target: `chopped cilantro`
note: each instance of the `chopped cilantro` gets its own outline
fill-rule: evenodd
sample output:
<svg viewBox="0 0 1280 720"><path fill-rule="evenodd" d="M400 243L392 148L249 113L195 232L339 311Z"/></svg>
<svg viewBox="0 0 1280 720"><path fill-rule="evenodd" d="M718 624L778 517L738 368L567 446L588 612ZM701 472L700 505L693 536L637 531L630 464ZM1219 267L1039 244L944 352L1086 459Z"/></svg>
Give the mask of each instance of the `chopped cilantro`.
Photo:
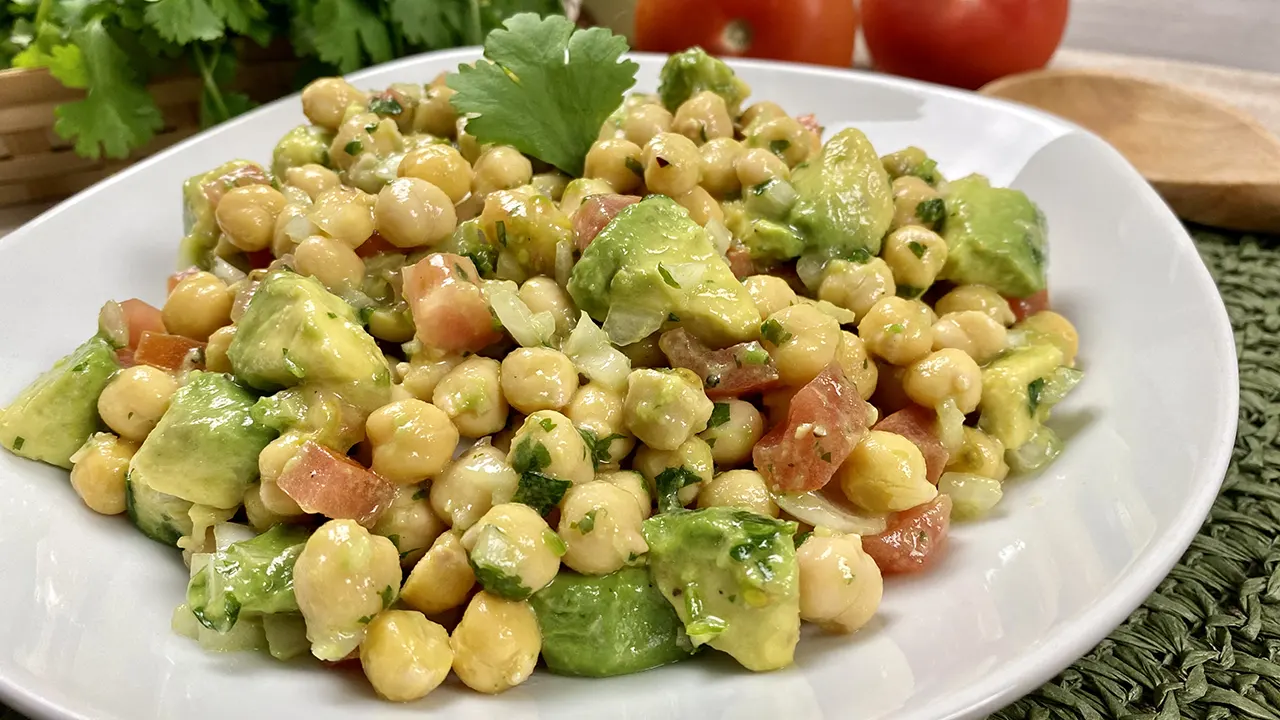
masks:
<svg viewBox="0 0 1280 720"><path fill-rule="evenodd" d="M709 448L714 448L716 443L717 438L712 437L704 439Z"/></svg>
<svg viewBox="0 0 1280 720"><path fill-rule="evenodd" d="M905 330L904 324L900 323L893 323L885 326L884 330L886 333L895 335L903 333Z"/></svg>
<svg viewBox="0 0 1280 720"><path fill-rule="evenodd" d="M521 474L516 492L511 502L523 503L530 506L544 516L561 501L566 491L573 485L570 481L557 479L535 471L527 471Z"/></svg>
<svg viewBox="0 0 1280 720"><path fill-rule="evenodd" d="M454 268L459 277L464 281L471 282L471 279L465 269L459 263L455 263Z"/></svg>
<svg viewBox="0 0 1280 720"><path fill-rule="evenodd" d="M571 523L570 527L584 535L593 531L595 524L597 514L601 510L593 509L585 514L579 521Z"/></svg>
<svg viewBox="0 0 1280 720"><path fill-rule="evenodd" d="M399 534L392 534L390 535L384 536L389 540L398 548L400 547L400 542L401 540Z"/></svg>
<svg viewBox="0 0 1280 720"><path fill-rule="evenodd" d="M918 203L915 210L916 217L922 222L929 225L933 225L942 220L946 214L946 208L945 201L939 197L935 197Z"/></svg>
<svg viewBox="0 0 1280 720"><path fill-rule="evenodd" d="M730 417L730 405L727 403L717 402L713 404L713 409L707 424L708 429L717 427L729 421Z"/></svg>
<svg viewBox="0 0 1280 720"><path fill-rule="evenodd" d="M327 312L327 317L330 319L337 319L337 314L332 312Z"/></svg>
<svg viewBox="0 0 1280 720"><path fill-rule="evenodd" d="M25 438L21 436L16 436L13 441L12 448L15 452L21 451L21 450L25 443Z"/></svg>
<svg viewBox="0 0 1280 720"><path fill-rule="evenodd" d="M826 463L832 463L832 454L828 451L822 451L819 456L822 461Z"/></svg>
<svg viewBox="0 0 1280 720"><path fill-rule="evenodd" d="M471 565L478 582L486 591L507 599L516 600L522 600L532 595L532 590L523 584L518 576L508 574L504 569L491 565L472 561Z"/></svg>
<svg viewBox="0 0 1280 720"><path fill-rule="evenodd" d="M794 546L798 549L807 539L813 535L813 531L805 531L794 535Z"/></svg>
<svg viewBox="0 0 1280 720"><path fill-rule="evenodd" d="M362 625L368 625L372 620L374 616L370 615L359 617L358 622Z"/></svg>
<svg viewBox="0 0 1280 720"><path fill-rule="evenodd" d="M405 110L398 100L393 97L376 96L370 101L368 108L370 112L383 116L398 116Z"/></svg>
<svg viewBox="0 0 1280 720"><path fill-rule="evenodd" d="M505 221L497 221L495 224L495 231L498 237L499 245L502 247L506 247L508 242Z"/></svg>
<svg viewBox="0 0 1280 720"><path fill-rule="evenodd" d="M925 254L927 249L922 243L913 240L908 242L907 245L908 249L918 258L922 259Z"/></svg>
<svg viewBox="0 0 1280 720"><path fill-rule="evenodd" d="M768 188L778 180L776 178L772 178L756 185L751 188L752 194L756 196L760 196L767 192Z"/></svg>
<svg viewBox="0 0 1280 720"><path fill-rule="evenodd" d="M1028 406L1029 414L1034 416L1041 402L1041 396L1046 384L1045 378L1037 378L1028 384L1027 388L1028 394Z"/></svg>
<svg viewBox="0 0 1280 720"><path fill-rule="evenodd" d="M673 288L680 289L680 285L672 276L668 270L664 267L662 263L658 263L657 269L664 283Z"/></svg>
<svg viewBox="0 0 1280 720"><path fill-rule="evenodd" d="M770 142L769 145L769 150L776 155L781 156L790 148L791 144L789 140L783 139L778 139Z"/></svg>
<svg viewBox="0 0 1280 720"><path fill-rule="evenodd" d="M658 496L659 513L666 513L681 509L683 505L678 498L679 491L684 487L700 482L701 478L692 471L684 467L671 467L664 470L655 477L655 484Z"/></svg>
<svg viewBox="0 0 1280 720"><path fill-rule="evenodd" d="M923 180L931 186L936 185L939 179L937 172L937 162L929 157L919 165L911 170L909 174L916 176Z"/></svg>
<svg viewBox="0 0 1280 720"><path fill-rule="evenodd" d="M498 250L490 245L485 244L479 247L474 248L462 254L471 260L482 277L487 277L491 276L495 273Z"/></svg>
<svg viewBox="0 0 1280 720"><path fill-rule="evenodd" d="M746 365L765 365L770 361L770 357L768 353L758 342L753 341L748 343L741 345L735 354L735 361L739 366Z"/></svg>
<svg viewBox="0 0 1280 720"><path fill-rule="evenodd" d="M526 435L515 448L511 457L511 465L518 473L533 472L538 472L550 465L551 460L549 451L543 444Z"/></svg>
<svg viewBox="0 0 1280 720"><path fill-rule="evenodd" d="M412 497L412 500L419 501L428 499L429 489L424 487L417 489Z"/></svg>
<svg viewBox="0 0 1280 720"><path fill-rule="evenodd" d="M775 346L779 346L787 342L793 337L791 333L783 328L780 322L775 318L770 318L762 323L760 327L760 332L763 339Z"/></svg>
<svg viewBox="0 0 1280 720"><path fill-rule="evenodd" d="M680 320L679 316L673 313L668 313L668 321L673 322L679 322Z"/></svg>
<svg viewBox="0 0 1280 720"><path fill-rule="evenodd" d="M624 161L625 167L638 177L644 177L644 169L641 163L635 157L628 156Z"/></svg>
<svg viewBox="0 0 1280 720"><path fill-rule="evenodd" d="M397 594L396 590L393 586L388 585L381 591L380 595L383 609L389 608L395 601Z"/></svg>
<svg viewBox="0 0 1280 720"><path fill-rule="evenodd" d="M594 431L588 428L579 428L578 431L586 446L595 468L599 467L612 461L611 446L614 441L626 437L617 433L609 435L603 438L599 438Z"/></svg>
<svg viewBox="0 0 1280 720"><path fill-rule="evenodd" d="M567 552L567 543L557 533L549 528L546 528L543 532L543 538L548 547L559 557L563 557Z"/></svg>
<svg viewBox="0 0 1280 720"><path fill-rule="evenodd" d="M353 140L344 145L344 152L352 156L358 155L363 149L362 143L358 140Z"/></svg>
<svg viewBox="0 0 1280 720"><path fill-rule="evenodd" d="M925 289L910 285L902 284L898 284L896 287L896 295L901 298L908 299L913 299L917 298L923 294Z"/></svg>
<svg viewBox="0 0 1280 720"><path fill-rule="evenodd" d="M556 425L552 419L548 418L543 418L538 421L539 426L546 432L550 432L555 429Z"/></svg>

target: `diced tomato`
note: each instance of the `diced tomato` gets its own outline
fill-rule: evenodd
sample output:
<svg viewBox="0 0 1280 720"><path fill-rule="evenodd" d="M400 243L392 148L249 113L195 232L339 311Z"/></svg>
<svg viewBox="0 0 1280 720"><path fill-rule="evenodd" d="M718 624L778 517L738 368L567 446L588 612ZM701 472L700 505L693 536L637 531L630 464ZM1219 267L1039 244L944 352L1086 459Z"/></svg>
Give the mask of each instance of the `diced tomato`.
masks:
<svg viewBox="0 0 1280 720"><path fill-rule="evenodd" d="M448 253L434 253L402 271L404 295L409 304L419 339L425 346L451 352L476 352L502 338L477 281L479 274L470 258Z"/></svg>
<svg viewBox="0 0 1280 720"><path fill-rule="evenodd" d="M726 253L726 260L735 277L741 280L756 274L756 269L748 248L734 237Z"/></svg>
<svg viewBox="0 0 1280 720"><path fill-rule="evenodd" d="M866 430L867 410L854 385L848 381L839 365L833 363L792 397L785 421L778 424L759 441L753 451L754 464L771 487L786 492L800 492L816 490L826 485Z"/></svg>
<svg viewBox="0 0 1280 720"><path fill-rule="evenodd" d="M393 245L379 234L376 230L370 237L355 250L356 254L362 258L367 258L387 252L401 252L401 249Z"/></svg>
<svg viewBox="0 0 1280 720"><path fill-rule="evenodd" d="M941 493L937 498L930 502L890 516L887 529L879 535L862 537L862 547L873 559L884 574L918 572L932 563L945 547L948 536L952 503L950 496Z"/></svg>
<svg viewBox="0 0 1280 720"><path fill-rule="evenodd" d="M572 217L578 249L585 249L594 239L623 209L640 201L641 197L630 195L602 194L587 197Z"/></svg>
<svg viewBox="0 0 1280 720"><path fill-rule="evenodd" d="M138 343L133 359L134 364L143 364L171 371L181 370L186 359L193 350L203 350L205 343L176 335L144 331ZM202 362L189 367L203 367Z"/></svg>
<svg viewBox="0 0 1280 720"><path fill-rule="evenodd" d="M920 450L925 459L928 480L936 485L949 459L949 453L938 438L936 411L912 403L905 408L885 417L874 425L872 429L899 434L912 441Z"/></svg>
<svg viewBox="0 0 1280 720"><path fill-rule="evenodd" d="M135 351L126 347L118 349L116 351L117 360L122 368L129 368L134 366L137 364L135 360Z"/></svg>
<svg viewBox="0 0 1280 720"><path fill-rule="evenodd" d="M712 350L683 328L664 332L659 341L659 346L673 367L688 368L703 378L706 394L712 398L738 397L742 395L763 392L774 388L779 382L779 375L775 362L758 342L743 343L719 350Z"/></svg>
<svg viewBox="0 0 1280 720"><path fill-rule="evenodd" d="M391 504L397 493L396 485L347 458L313 441L307 441L296 456L287 463L277 482L279 488L293 499L306 512L320 514L331 519L351 519L366 527L371 527Z"/></svg>
<svg viewBox="0 0 1280 720"><path fill-rule="evenodd" d="M796 121L803 127L815 133L821 134L823 129L814 114L808 114L796 117Z"/></svg>
<svg viewBox="0 0 1280 720"><path fill-rule="evenodd" d="M174 273L169 276L167 283L167 293L172 293L178 284L188 277L202 272L200 268L193 266Z"/></svg>
<svg viewBox="0 0 1280 720"><path fill-rule="evenodd" d="M1030 316L1042 311L1050 309L1048 288L1025 298L1018 298L1006 297L1017 321L1021 321Z"/></svg>
<svg viewBox="0 0 1280 720"><path fill-rule="evenodd" d="M258 251L245 253L245 257L249 264L251 269L265 268L275 260L275 258L270 248Z"/></svg>
<svg viewBox="0 0 1280 720"><path fill-rule="evenodd" d="M231 189L238 187L257 184L271 185L271 181L264 170L255 163L250 163L231 170L219 176L206 180L201 188L211 208L215 208L224 194Z"/></svg>
<svg viewBox="0 0 1280 720"><path fill-rule="evenodd" d="M144 332L161 333L166 333L167 331L163 322L161 311L145 302L135 298L130 298L119 303L128 326L129 334L128 348L136 349Z"/></svg>

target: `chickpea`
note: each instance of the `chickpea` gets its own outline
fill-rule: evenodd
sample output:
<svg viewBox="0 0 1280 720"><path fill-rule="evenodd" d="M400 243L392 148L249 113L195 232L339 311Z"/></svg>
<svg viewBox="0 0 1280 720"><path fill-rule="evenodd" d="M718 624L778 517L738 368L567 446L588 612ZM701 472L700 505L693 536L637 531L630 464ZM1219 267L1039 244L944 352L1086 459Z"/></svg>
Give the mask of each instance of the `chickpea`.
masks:
<svg viewBox="0 0 1280 720"><path fill-rule="evenodd" d="M118 372L104 388L98 399L97 405L99 414L110 429L126 440L142 443L169 407L171 398L178 388L176 380L165 371L146 365L138 365Z"/></svg>
<svg viewBox="0 0 1280 720"><path fill-rule="evenodd" d="M996 438L976 428L965 426L961 429L963 438L959 451L951 456L946 466L948 472L978 475L1002 482L1008 474L1009 467L1005 460L1005 452L1003 444Z"/></svg>
<svg viewBox="0 0 1280 720"><path fill-rule="evenodd" d="M432 483L429 497L431 505L437 515L456 530L467 530L494 506L509 502L517 490L519 477L506 460L506 453L485 441L475 445L447 467Z"/></svg>
<svg viewBox="0 0 1280 720"><path fill-rule="evenodd" d="M836 473L846 498L860 508L873 513L900 512L933 500L937 494L936 488L927 480L925 463L922 453L914 443L901 435L884 431L870 430L859 441Z"/></svg>
<svg viewBox="0 0 1280 720"><path fill-rule="evenodd" d="M933 332L929 323L928 312L921 304L897 297L886 297L877 302L859 322L858 333L870 352L896 365L906 366L921 358L929 352L933 342Z"/></svg>
<svg viewBox="0 0 1280 720"><path fill-rule="evenodd" d="M697 144L702 144L715 139L732 138L734 133L733 122L723 98L714 92L704 90L693 95L678 107L672 123L672 131L680 134Z"/></svg>
<svg viewBox="0 0 1280 720"><path fill-rule="evenodd" d="M446 628L429 620L417 611L389 610L378 614L369 624L365 637L360 646L360 661L365 674L379 696L394 702L407 702L424 697L440 685L448 675L453 661L453 653Z"/></svg>
<svg viewBox="0 0 1280 720"><path fill-rule="evenodd" d="M556 335L561 337L566 336L572 329L578 317L578 311L571 297L554 279L543 276L536 276L524 281L519 290L519 297L533 313L550 312L555 319Z"/></svg>
<svg viewBox="0 0 1280 720"><path fill-rule="evenodd" d="M704 225L713 220L724 223L724 213L719 203L701 186L695 186L692 190L673 199L687 210L694 221L700 225Z"/></svg>
<svg viewBox="0 0 1280 720"><path fill-rule="evenodd" d="M747 126L745 132L745 145L750 148L759 148L766 149L779 157L787 167L791 168L808 159L811 148L811 143L808 130L792 117L786 115L770 119L758 121Z"/></svg>
<svg viewBox="0 0 1280 720"><path fill-rule="evenodd" d="M496 146L484 151L474 163L474 172L471 191L482 196L495 191L515 188L528 184L532 177L532 163L516 149L508 146Z"/></svg>
<svg viewBox="0 0 1280 720"><path fill-rule="evenodd" d="M210 335L205 348L205 367L209 372L229 373L233 371L227 353L228 349L235 335L236 328L233 324L219 329Z"/></svg>
<svg viewBox="0 0 1280 720"><path fill-rule="evenodd" d="M459 434L446 413L436 406L416 399L410 399L390 403L373 412L366 422L366 432L373 449L372 471L400 485L415 484L442 471L450 460L459 439Z"/></svg>
<svg viewBox="0 0 1280 720"><path fill-rule="evenodd" d="M278 216L273 231L271 250L274 257L279 258L292 253L298 244L296 238L301 233L314 234L317 230L307 217L311 205L288 204Z"/></svg>
<svg viewBox="0 0 1280 720"><path fill-rule="evenodd" d="M762 121L788 116L787 112L777 103L770 101L760 101L753 104L744 109L739 121L744 128L754 124L757 120Z"/></svg>
<svg viewBox="0 0 1280 720"><path fill-rule="evenodd" d="M1020 329L1043 337L1061 350L1064 356L1064 363L1073 367L1079 345L1079 336L1075 327L1067 318L1055 312L1046 310L1027 317L1014 329Z"/></svg>
<svg viewBox="0 0 1280 720"><path fill-rule="evenodd" d="M169 295L162 309L162 319L169 332L196 340L206 341L213 332L220 328L230 324L230 315L234 299L226 284L211 273L199 272L184 278Z"/></svg>
<svg viewBox="0 0 1280 720"><path fill-rule="evenodd" d="M367 330L374 338L391 343L404 343L413 339L416 329L413 323L411 312L406 305L390 307L375 307L369 313L367 319ZM406 390L405 397L413 397Z"/></svg>
<svg viewBox="0 0 1280 720"><path fill-rule="evenodd" d="M535 615L528 603L510 601L486 592L480 592L472 598L450 640L454 653L453 671L464 684L476 691L495 694L520 684L532 674L541 648L541 636Z"/></svg>
<svg viewBox="0 0 1280 720"><path fill-rule="evenodd" d="M675 197L685 194L699 184L701 168L701 157L694 143L684 136L673 133L662 133L655 136L645 145L643 154L644 177L646 186L650 193L657 193Z"/></svg>
<svg viewBox="0 0 1280 720"><path fill-rule="evenodd" d="M947 256L947 244L939 235L924 227L912 225L893 230L884 240L881 256L891 270L895 280L897 294L918 297L934 282L945 263Z"/></svg>
<svg viewBox="0 0 1280 720"><path fill-rule="evenodd" d="M769 316L761 326L763 344L775 361L782 383L797 387L807 383L823 371L835 358L841 339L840 325L836 320L812 305L799 304L784 308Z"/></svg>
<svg viewBox="0 0 1280 720"><path fill-rule="evenodd" d="M215 218L220 229L227 239L237 248L246 252L256 252L267 248L271 243L275 222L286 203L285 197L277 190L269 185L254 184L232 188L223 195L216 208Z"/></svg>
<svg viewBox="0 0 1280 720"><path fill-rule="evenodd" d="M541 410L557 410L567 406L578 386L578 371L568 357L558 351L547 348L520 348L508 355L501 363L501 386L508 403L525 414Z"/></svg>
<svg viewBox="0 0 1280 720"><path fill-rule="evenodd" d="M275 513L266 507L262 499L260 483L249 486L244 495L242 503L244 507L244 511L249 524L257 533L262 533L276 525L288 522L292 518L288 516Z"/></svg>
<svg viewBox="0 0 1280 720"><path fill-rule="evenodd" d="M892 180L905 176L915 176L919 177L929 184L935 184L936 180L933 176L937 170L927 170L926 165L931 161L924 150L914 146L910 146L899 151L886 155L881 158L882 165Z"/></svg>
<svg viewBox="0 0 1280 720"><path fill-rule="evenodd" d="M697 496L701 487L712 480L714 472L714 463L710 448L706 442L696 436L690 438L672 451L664 451L641 445L638 449L632 463L633 469L641 473L648 482L651 495L660 496L656 483L658 476L667 470L675 468L687 470L699 478L698 482L691 483L680 488L677 495L681 505L686 506L693 502Z"/></svg>
<svg viewBox="0 0 1280 720"><path fill-rule="evenodd" d="M578 429L591 432L599 443L612 438L603 452L604 457L595 457L599 462L615 466L632 451L636 441L627 430L624 421L624 396L598 383L591 382L578 389L565 412Z"/></svg>
<svg viewBox="0 0 1280 720"><path fill-rule="evenodd" d="M768 317L781 310L798 303L797 295L787 282L782 277L761 274L748 277L742 283L759 311L762 317Z"/></svg>
<svg viewBox="0 0 1280 720"><path fill-rule="evenodd" d="M649 550L641 531L644 518L635 499L627 490L605 481L593 481L570 488L563 501L558 531L567 547L563 562L577 572L590 575L604 575L617 571Z"/></svg>
<svg viewBox="0 0 1280 720"><path fill-rule="evenodd" d="M652 515L653 503L646 479L639 472L628 470L618 470L596 473L595 480L609 483L622 489L632 496L640 510L642 519L646 519Z"/></svg>
<svg viewBox="0 0 1280 720"><path fill-rule="evenodd" d="M70 475L71 485L76 493L92 511L105 515L117 515L126 511L126 477L131 459L138 448L137 443L121 439L109 433L95 433L71 458L73 465Z"/></svg>
<svg viewBox="0 0 1280 720"><path fill-rule="evenodd" d="M302 433L295 431L288 431L269 443L259 455L258 462L260 477L259 498L263 507L271 513L284 517L296 517L306 514L292 497L285 493L278 487L277 482L288 462L296 456L307 439Z"/></svg>
<svg viewBox="0 0 1280 720"><path fill-rule="evenodd" d="M604 180L589 178L578 178L568 183L560 200L560 210L566 216L571 217L575 214L587 197L599 194L610 194L614 192L613 188Z"/></svg>
<svg viewBox="0 0 1280 720"><path fill-rule="evenodd" d="M752 188L774 179L790 180L790 171L787 165L776 155L766 149L756 147L747 149L737 160L735 167L736 174L741 188Z"/></svg>
<svg viewBox="0 0 1280 720"><path fill-rule="evenodd" d="M941 315L964 311L976 311L985 313L998 323L1006 327L1015 323L1015 316L1007 300L989 286L978 284L956 286L940 298L935 304L935 311Z"/></svg>
<svg viewBox="0 0 1280 720"><path fill-rule="evenodd" d="M450 145L439 143L434 143L409 152L401 161L397 170L397 175L402 178L415 178L428 182L441 190L453 204L461 202L471 190L473 175L472 167L460 153Z"/></svg>
<svg viewBox="0 0 1280 720"><path fill-rule="evenodd" d="M304 240L294 251L294 266L299 274L316 278L326 289L336 294L359 287L364 280L365 272L364 261L350 248L342 243L327 237L317 235Z"/></svg>
<svg viewBox="0 0 1280 720"><path fill-rule="evenodd" d="M865 343L856 335L847 331L842 331L840 345L836 354L836 361L844 372L847 379L854 384L863 400L868 400L876 390L879 374L877 364L870 358Z"/></svg>
<svg viewBox="0 0 1280 720"><path fill-rule="evenodd" d="M894 216L890 226L892 230L911 225L921 226L931 229L936 228L945 215L945 203L939 192L918 177L912 176L903 176L892 181L892 190L894 205Z"/></svg>
<svg viewBox="0 0 1280 720"><path fill-rule="evenodd" d="M752 404L735 398L715 403L715 410L707 429L698 436L709 445L716 466L722 468L731 468L745 463L751 459L754 446L764 434L764 423L762 415Z"/></svg>
<svg viewBox="0 0 1280 720"><path fill-rule="evenodd" d="M467 161L473 165L473 169L483 152L491 147L490 145L481 146L477 139L472 135L466 132L466 118L459 118L455 123L457 147L460 153ZM473 174L473 192L475 187Z"/></svg>
<svg viewBox="0 0 1280 720"><path fill-rule="evenodd" d="M401 591L401 600L410 607L429 616L433 616L461 606L465 603L476 581L465 550L461 543L461 533L456 530L444 532L436 539L427 552L413 567Z"/></svg>
<svg viewBox="0 0 1280 720"><path fill-rule="evenodd" d="M738 179L737 162L747 150L740 143L729 136L708 141L698 148L698 153L702 160L702 187L715 197L720 198L743 189Z"/></svg>
<svg viewBox="0 0 1280 720"><path fill-rule="evenodd" d="M399 488L396 496L371 529L372 533L389 538L396 547L402 565L411 568L423 555L438 536L449 528L434 512L428 501L428 491L425 487L406 485Z"/></svg>
<svg viewBox="0 0 1280 720"><path fill-rule="evenodd" d="M854 263L838 259L830 261L824 271L818 291L818 299L824 300L851 311L861 319L881 299L894 296L897 290L893 273L882 258L874 258L866 263Z"/></svg>
<svg viewBox="0 0 1280 720"><path fill-rule="evenodd" d="M640 159L642 152L641 147L625 139L609 139L599 141L592 145L585 158L585 177L601 179L609 184L617 193L628 193L639 188L644 172Z"/></svg>
<svg viewBox="0 0 1280 720"><path fill-rule="evenodd" d="M705 483L697 494L697 508L719 507L733 507L772 517L779 517L779 509L775 503L762 476L754 470L733 470L716 475L710 483Z"/></svg>
<svg viewBox="0 0 1280 720"><path fill-rule="evenodd" d="M399 248L413 248L435 245L451 235L458 224L453 202L445 192L427 181L412 177L402 177L384 186L378 194L374 211L376 229L383 238Z"/></svg>
<svg viewBox="0 0 1280 720"><path fill-rule="evenodd" d="M474 356L465 360L442 378L433 391L432 402L449 416L461 435L476 438L497 432L505 426L509 409L500 387L500 365L498 361L480 356Z"/></svg>
<svg viewBox="0 0 1280 720"><path fill-rule="evenodd" d="M449 99L456 93L442 81L431 83L426 89L425 96L415 109L412 127L415 132L425 132L439 137L454 138L457 129L458 116Z"/></svg>
<svg viewBox="0 0 1280 720"><path fill-rule="evenodd" d="M374 207L376 203L375 197L355 188L339 186L320 193L307 216L312 223L330 237L353 250L366 242L375 229Z"/></svg>
<svg viewBox="0 0 1280 720"><path fill-rule="evenodd" d="M642 442L652 448L660 450L674 450L695 434L705 429L713 408L713 403L705 395L700 378L690 370L680 369L634 369L628 377L628 388L624 403L624 420L627 428Z"/></svg>
<svg viewBox="0 0 1280 720"><path fill-rule="evenodd" d="M334 167L343 171L354 170L358 160L364 157L369 169L386 158L403 151L405 143L395 121L391 119L383 119L373 113L358 113L349 115L338 129L329 145L329 157ZM359 172L355 175L348 173L346 181L368 191L376 191L382 181L377 179L370 173ZM372 182L360 182L361 176L369 178Z"/></svg>
<svg viewBox="0 0 1280 720"><path fill-rule="evenodd" d="M879 605L883 594L883 580L878 566L862 548L861 538L856 535L822 531L808 538L796 551L799 574L801 619L818 625L829 632L850 633L862 627L871 619Z"/></svg>
<svg viewBox="0 0 1280 720"><path fill-rule="evenodd" d="M980 311L968 310L944 314L933 324L933 349L955 348L963 351L972 357L980 365L988 362L1004 351L1007 345L1007 330L987 314Z"/></svg>
<svg viewBox="0 0 1280 720"><path fill-rule="evenodd" d="M335 172L321 165L311 163L301 166L288 168L285 173L285 181L287 185L303 191L312 202L325 191L341 185L341 180Z"/></svg>
<svg viewBox="0 0 1280 720"><path fill-rule="evenodd" d="M671 125L674 121L667 109L656 103L644 103L633 108L622 122L622 131L628 141L642 147L655 137L663 133L671 131Z"/></svg>
<svg viewBox="0 0 1280 720"><path fill-rule="evenodd" d="M560 202L565 191L572 179L567 175L557 170L539 173L532 176L530 186L556 203Z"/></svg>
<svg viewBox="0 0 1280 720"><path fill-rule="evenodd" d="M436 359L413 358L407 363L401 363L397 365L397 372L401 379L405 389L414 397L421 400L429 401L433 398L434 389L443 378L449 372L463 360L462 356L450 355Z"/></svg>
<svg viewBox="0 0 1280 720"><path fill-rule="evenodd" d="M353 104L365 104L368 96L341 78L329 77L315 80L306 86L303 90L301 99L304 113L312 123L331 131L337 130L344 118L348 107Z"/></svg>
<svg viewBox="0 0 1280 720"><path fill-rule="evenodd" d="M495 506L462 535L461 543L469 554L470 562L486 591L513 600L521 600L544 587L556 576L565 549L563 540L553 532L536 510L522 503L507 503Z"/></svg>
<svg viewBox="0 0 1280 720"><path fill-rule="evenodd" d="M594 474L593 463L588 449L577 429L567 417L558 412L543 410L529 415L512 438L507 460L517 473L535 471L559 479L578 484L590 481Z"/></svg>
<svg viewBox="0 0 1280 720"><path fill-rule="evenodd" d="M966 414L976 410L982 394L982 381L980 367L967 353L956 349L944 349L932 353L908 367L903 379L903 388L912 401L925 407L936 407L946 400L953 400L961 412Z"/></svg>
<svg viewBox="0 0 1280 720"><path fill-rule="evenodd" d="M312 534L297 558L293 574L295 598L305 621L313 655L321 660L335 662L343 659L359 646L366 635L368 619L387 609L395 599L402 577L398 553L390 540L372 534L353 520L329 520Z"/></svg>

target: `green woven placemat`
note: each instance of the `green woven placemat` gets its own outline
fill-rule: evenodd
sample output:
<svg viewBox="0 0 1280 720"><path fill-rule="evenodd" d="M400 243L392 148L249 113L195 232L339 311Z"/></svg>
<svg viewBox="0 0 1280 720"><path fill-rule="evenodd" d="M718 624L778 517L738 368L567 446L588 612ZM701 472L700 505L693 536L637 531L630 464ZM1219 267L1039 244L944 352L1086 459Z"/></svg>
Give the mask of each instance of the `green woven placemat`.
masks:
<svg viewBox="0 0 1280 720"><path fill-rule="evenodd" d="M1223 491L1206 523L1181 562L1142 607L1087 656L1040 689L993 716L989 720L1152 720L1252 718L1280 720L1280 555L1280 401L1280 239L1243 238L1198 230L1194 233L1200 252L1222 292L1235 332L1240 361L1241 408L1237 441ZM0 720L23 720L16 712L0 709Z"/></svg>

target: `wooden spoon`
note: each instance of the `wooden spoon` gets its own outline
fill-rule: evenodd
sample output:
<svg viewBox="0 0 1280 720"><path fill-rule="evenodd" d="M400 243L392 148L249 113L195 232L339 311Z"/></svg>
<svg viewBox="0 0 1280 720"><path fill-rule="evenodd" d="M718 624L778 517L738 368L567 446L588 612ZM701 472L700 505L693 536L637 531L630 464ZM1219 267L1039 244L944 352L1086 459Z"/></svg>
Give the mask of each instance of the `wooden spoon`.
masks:
<svg viewBox="0 0 1280 720"><path fill-rule="evenodd" d="M979 93L1024 103L1063 117L1093 131L1115 146L1143 174L1182 219L1214 226L1247 231L1280 232L1280 141L1250 116L1230 106L1176 87L1097 70L1060 69L1036 71L1003 78L984 86Z"/></svg>

